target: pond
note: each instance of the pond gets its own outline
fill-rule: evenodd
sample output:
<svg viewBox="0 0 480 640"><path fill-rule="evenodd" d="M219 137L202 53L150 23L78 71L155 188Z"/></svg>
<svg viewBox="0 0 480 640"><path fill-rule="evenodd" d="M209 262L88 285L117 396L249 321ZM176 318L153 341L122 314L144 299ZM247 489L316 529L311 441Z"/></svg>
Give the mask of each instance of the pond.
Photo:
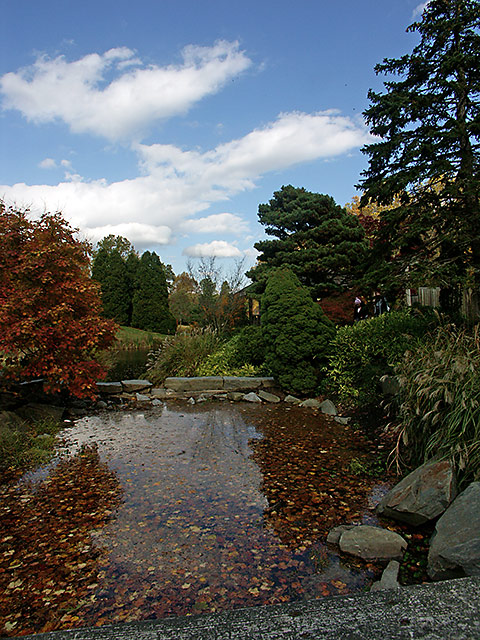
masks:
<svg viewBox="0 0 480 640"><path fill-rule="evenodd" d="M5 634L14 635L58 629L230 609L349 593L367 588L380 568L348 561L326 547L324 538L330 528L343 522L374 522L369 497L380 488L372 478L352 474L352 459L362 466L375 459L375 448L352 428L338 424L305 408L222 403L210 403L195 406L170 404L143 412L111 412L85 418L64 432L64 458L25 477L14 486L1 489L0 504L2 559L0 566L0 619L6 620Z"/></svg>

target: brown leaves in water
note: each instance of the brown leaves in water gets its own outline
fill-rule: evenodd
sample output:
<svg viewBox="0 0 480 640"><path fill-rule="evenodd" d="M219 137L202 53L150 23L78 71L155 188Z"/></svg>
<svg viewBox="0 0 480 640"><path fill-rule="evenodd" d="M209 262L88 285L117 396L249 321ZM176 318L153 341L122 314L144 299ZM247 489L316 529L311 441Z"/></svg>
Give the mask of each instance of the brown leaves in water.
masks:
<svg viewBox="0 0 480 640"><path fill-rule="evenodd" d="M47 483L43 482L37 490L33 487L3 487L0 491L0 594L0 618L3 622L2 634L19 635L62 628L67 622L75 624L75 610L81 601L90 597L91 589L96 582L96 561L99 551L93 547L90 537L92 530L102 527L109 519L120 498L120 490L116 477L100 459L95 448L85 446L75 458L62 461L51 474Z"/></svg>
<svg viewBox="0 0 480 640"><path fill-rule="evenodd" d="M359 521L374 480L353 474L349 468L353 456L371 458L373 446L358 432L351 428L339 425L325 417L312 415L302 421L294 409L286 417L284 423L271 422L263 425L264 439L254 442L254 459L261 469L264 478L262 489L269 502L265 515L268 521L285 544L295 544L302 540L326 535L331 528L341 523Z"/></svg>

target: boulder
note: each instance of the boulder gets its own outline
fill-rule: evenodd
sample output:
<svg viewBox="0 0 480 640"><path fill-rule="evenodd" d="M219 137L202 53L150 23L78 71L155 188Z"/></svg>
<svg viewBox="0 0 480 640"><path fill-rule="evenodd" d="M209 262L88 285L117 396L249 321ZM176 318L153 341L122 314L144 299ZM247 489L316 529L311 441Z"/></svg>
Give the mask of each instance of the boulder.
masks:
<svg viewBox="0 0 480 640"><path fill-rule="evenodd" d="M321 404L319 400L312 398L305 400L301 402L299 406L308 408L312 408L319 409Z"/></svg>
<svg viewBox="0 0 480 640"><path fill-rule="evenodd" d="M122 383L120 382L97 382L96 384L97 390L100 394L109 395L117 394L121 394L123 390Z"/></svg>
<svg viewBox="0 0 480 640"><path fill-rule="evenodd" d="M390 491L386 494L377 507L377 513L381 516L390 518L416 526L426 523L442 514L456 496L457 492L454 470L449 461L433 461L425 464L418 468L403 479Z"/></svg>
<svg viewBox="0 0 480 640"><path fill-rule="evenodd" d="M229 391L227 394L227 398L232 401L236 401L235 402L243 400L244 395L242 392L234 391Z"/></svg>
<svg viewBox="0 0 480 640"><path fill-rule="evenodd" d="M337 546L339 545L340 539L344 532L351 529L357 525L340 525L333 528L328 534L326 540L327 544Z"/></svg>
<svg viewBox="0 0 480 640"><path fill-rule="evenodd" d="M260 397L255 393L251 392L245 395L244 394L243 400L248 402L255 403L261 403L262 401Z"/></svg>
<svg viewBox="0 0 480 640"><path fill-rule="evenodd" d="M346 425L350 423L351 419L351 417L334 416L334 420L338 423L342 425Z"/></svg>
<svg viewBox="0 0 480 640"><path fill-rule="evenodd" d="M270 403L278 403L281 401L279 397L271 393L267 392L263 390L259 390L258 392L258 396L263 400Z"/></svg>
<svg viewBox="0 0 480 640"><path fill-rule="evenodd" d="M152 383L147 380L133 379L135 380L122 380L121 383L123 390L128 393L134 393L143 391L152 388Z"/></svg>
<svg viewBox="0 0 480 640"><path fill-rule="evenodd" d="M301 400L300 399L295 397L292 395L288 394L284 399L284 402L294 404L300 404L301 402Z"/></svg>
<svg viewBox="0 0 480 640"><path fill-rule="evenodd" d="M437 522L431 543L428 558L428 574L434 581L466 576L480 576L480 482L473 482L456 498Z"/></svg>
<svg viewBox="0 0 480 640"><path fill-rule="evenodd" d="M149 395L142 394L140 393L136 393L135 396L136 401L139 403L145 403L150 402L151 398Z"/></svg>
<svg viewBox="0 0 480 640"><path fill-rule="evenodd" d="M407 544L403 537L396 533L385 529L368 525L360 525L344 531L340 537L339 546L341 551L366 560L390 560L392 559L401 560Z"/></svg>
<svg viewBox="0 0 480 640"><path fill-rule="evenodd" d="M337 414L337 410L335 406L331 400L325 399L320 405L321 412L327 415L336 416Z"/></svg>

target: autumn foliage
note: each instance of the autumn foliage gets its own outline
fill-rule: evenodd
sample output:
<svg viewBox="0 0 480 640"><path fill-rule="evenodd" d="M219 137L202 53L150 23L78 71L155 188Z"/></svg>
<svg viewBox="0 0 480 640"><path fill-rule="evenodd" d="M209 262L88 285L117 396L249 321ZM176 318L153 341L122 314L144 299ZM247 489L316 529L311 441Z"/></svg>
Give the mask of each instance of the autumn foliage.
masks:
<svg viewBox="0 0 480 640"><path fill-rule="evenodd" d="M77 397L92 396L96 380L103 377L104 371L94 358L95 351L109 347L114 340L115 324L101 317L101 306L97 285L90 279L90 246L75 238L75 232L60 214L45 213L35 220L30 218L27 211L19 211L0 202L0 348L5 379L14 381L44 378L46 392L54 393L65 391Z"/></svg>

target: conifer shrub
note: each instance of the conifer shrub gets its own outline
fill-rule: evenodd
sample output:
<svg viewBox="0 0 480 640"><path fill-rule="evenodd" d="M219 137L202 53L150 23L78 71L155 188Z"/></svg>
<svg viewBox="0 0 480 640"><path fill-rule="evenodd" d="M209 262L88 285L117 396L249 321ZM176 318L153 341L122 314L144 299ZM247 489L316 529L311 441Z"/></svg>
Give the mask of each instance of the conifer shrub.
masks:
<svg viewBox="0 0 480 640"><path fill-rule="evenodd" d="M235 349L237 362L244 364L247 363L254 365L256 367L262 367L265 360L265 342L261 326L259 325L251 325L243 328L236 336Z"/></svg>
<svg viewBox="0 0 480 640"><path fill-rule="evenodd" d="M327 375L327 386L340 400L358 405L370 403L378 399L380 379L384 374L393 374L395 366L401 362L406 351L415 349L422 342L429 330L435 326L436 317L432 312L406 311L398 311L361 321L353 325L339 328L332 342Z"/></svg>
<svg viewBox="0 0 480 640"><path fill-rule="evenodd" d="M267 281L265 292L262 297L261 327L265 346L265 365L283 388L294 393L307 394L316 391L319 385L321 368L325 365L330 344L335 334L335 328L332 322L326 318L319 305L313 301L308 290L301 285L296 275L289 268L279 268L272 271Z"/></svg>

